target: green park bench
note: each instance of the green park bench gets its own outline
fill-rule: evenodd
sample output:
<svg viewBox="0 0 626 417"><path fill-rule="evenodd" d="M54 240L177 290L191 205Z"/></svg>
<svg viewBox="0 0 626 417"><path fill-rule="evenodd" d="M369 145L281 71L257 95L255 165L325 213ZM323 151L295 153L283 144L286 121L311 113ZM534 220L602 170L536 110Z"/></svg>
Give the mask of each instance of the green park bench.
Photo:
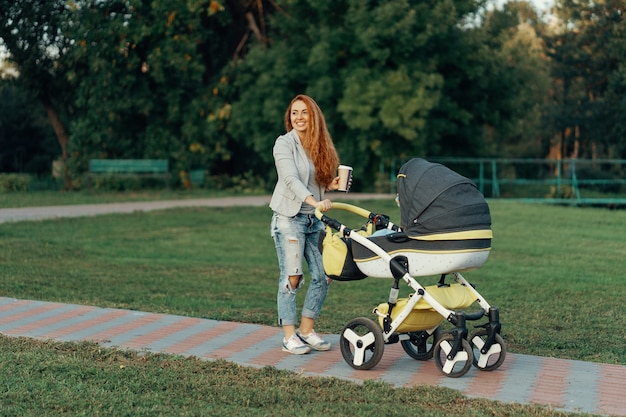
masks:
<svg viewBox="0 0 626 417"><path fill-rule="evenodd" d="M91 187L91 177L99 175L131 174L141 176L159 176L164 178L166 187L169 188L170 173L168 160L160 159L93 159L89 161L88 180L88 187Z"/></svg>

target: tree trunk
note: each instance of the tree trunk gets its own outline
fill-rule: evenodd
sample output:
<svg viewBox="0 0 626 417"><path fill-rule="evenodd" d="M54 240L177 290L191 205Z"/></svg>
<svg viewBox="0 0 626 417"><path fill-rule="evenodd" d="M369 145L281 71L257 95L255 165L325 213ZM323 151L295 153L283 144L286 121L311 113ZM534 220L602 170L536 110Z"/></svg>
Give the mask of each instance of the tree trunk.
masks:
<svg viewBox="0 0 626 417"><path fill-rule="evenodd" d="M72 189L72 183L67 164L68 155L67 154L67 145L69 141L69 137L65 128L59 117L57 112L48 96L44 93L40 95L40 99L47 113L50 122L60 145L62 153L62 157L64 176L64 188L67 192Z"/></svg>

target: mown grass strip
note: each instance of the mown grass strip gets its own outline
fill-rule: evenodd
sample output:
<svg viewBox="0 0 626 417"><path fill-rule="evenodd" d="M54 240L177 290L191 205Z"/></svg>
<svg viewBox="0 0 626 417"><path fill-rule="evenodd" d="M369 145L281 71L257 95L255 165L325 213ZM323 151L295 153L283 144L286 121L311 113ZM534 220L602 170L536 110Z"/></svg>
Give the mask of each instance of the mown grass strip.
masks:
<svg viewBox="0 0 626 417"><path fill-rule="evenodd" d="M5 417L112 416L142 417L167 416L315 416L338 415L354 416L413 415L448 417L452 415L493 416L580 416L572 413L561 413L541 407L516 404L506 404L479 399L469 399L451 389L426 387L395 388L383 382L367 381L361 385L333 378L319 378L307 377L269 367L259 369L240 366L223 361L209 361L165 355L107 349L91 343L66 343L46 342L23 338L9 338L0 335L0 363L2 367L2 379L0 383L0 414Z"/></svg>

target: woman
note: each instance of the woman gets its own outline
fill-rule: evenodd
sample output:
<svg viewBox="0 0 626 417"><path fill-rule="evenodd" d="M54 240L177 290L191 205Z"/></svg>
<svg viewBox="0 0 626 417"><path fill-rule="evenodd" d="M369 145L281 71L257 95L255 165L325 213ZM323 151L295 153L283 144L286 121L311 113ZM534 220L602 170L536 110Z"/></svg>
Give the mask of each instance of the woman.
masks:
<svg viewBox="0 0 626 417"><path fill-rule="evenodd" d="M314 324L319 315L328 291L329 282L326 278L318 245L320 232L325 227L314 215L316 207L325 212L333 207L331 201L324 198L325 191L338 190L339 178L335 176L339 160L320 108L313 99L305 95L298 95L291 102L285 114L285 126L287 133L278 137L273 148L273 155L278 175L278 179L269 205L273 211L271 232L277 250L280 272L277 300L279 324L283 327L284 335L282 350L294 354L308 354L311 348L322 351L329 350L331 345L316 334ZM302 259L307 261L311 279L304 301L300 326L297 331L296 292L304 283Z"/></svg>

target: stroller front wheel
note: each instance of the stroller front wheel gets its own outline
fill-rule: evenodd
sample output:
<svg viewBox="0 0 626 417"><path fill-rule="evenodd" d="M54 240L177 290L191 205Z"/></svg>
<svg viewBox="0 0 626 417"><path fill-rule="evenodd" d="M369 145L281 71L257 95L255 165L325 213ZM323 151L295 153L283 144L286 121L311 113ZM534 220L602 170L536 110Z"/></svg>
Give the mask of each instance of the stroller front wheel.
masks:
<svg viewBox="0 0 626 417"><path fill-rule="evenodd" d="M471 338L471 345L473 349L473 362L474 366L483 371L491 371L497 369L504 361L506 354L506 349L504 340L499 334L495 334L494 342L488 350L487 352L483 353L481 351L488 337L488 332L485 330L479 330Z"/></svg>
<svg viewBox="0 0 626 417"><path fill-rule="evenodd" d="M340 340L340 347L343 358L353 369L364 370L371 369L381 360L384 349L384 340L382 335L382 331L377 323L368 318L360 317L352 320L345 326L341 333Z"/></svg>
<svg viewBox="0 0 626 417"><path fill-rule="evenodd" d="M446 334L436 343L434 350L434 356L437 366L442 373L449 377L456 378L462 376L469 371L473 362L473 355L472 348L467 340L461 338L461 348L451 360L447 357L453 349L454 343L454 336L451 334Z"/></svg>

